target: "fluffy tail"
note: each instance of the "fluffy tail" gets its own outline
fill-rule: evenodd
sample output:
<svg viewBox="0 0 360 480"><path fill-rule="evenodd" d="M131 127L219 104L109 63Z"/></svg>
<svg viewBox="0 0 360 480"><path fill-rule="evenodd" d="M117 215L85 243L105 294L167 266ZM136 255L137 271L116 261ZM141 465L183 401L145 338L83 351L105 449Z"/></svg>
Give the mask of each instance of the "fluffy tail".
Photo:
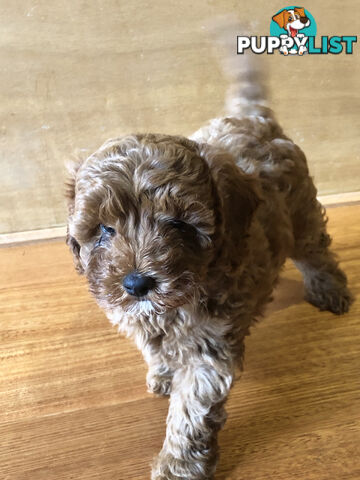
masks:
<svg viewBox="0 0 360 480"><path fill-rule="evenodd" d="M212 39L213 46L225 77L229 85L227 92L225 104L225 111L226 115L234 116L251 115L264 115L268 111L267 106L267 90L265 84L265 77L260 60L257 56L249 52L239 55L237 53L237 35L249 35L245 28L238 22L230 17L226 16L215 19L208 27L208 30Z"/></svg>

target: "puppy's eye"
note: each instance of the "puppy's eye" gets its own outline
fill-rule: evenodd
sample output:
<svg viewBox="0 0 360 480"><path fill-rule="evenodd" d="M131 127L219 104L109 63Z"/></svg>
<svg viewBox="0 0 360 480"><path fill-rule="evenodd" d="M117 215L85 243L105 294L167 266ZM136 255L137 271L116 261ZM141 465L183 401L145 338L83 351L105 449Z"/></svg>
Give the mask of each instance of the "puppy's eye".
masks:
<svg viewBox="0 0 360 480"><path fill-rule="evenodd" d="M107 240L110 240L108 239L116 234L114 233L116 233L114 228L100 224L100 237L95 244L95 247L98 247L106 243Z"/></svg>
<svg viewBox="0 0 360 480"><path fill-rule="evenodd" d="M184 247L186 245L192 249L193 249L197 246L199 248L204 247L204 248L210 245L210 238L206 234L202 234L198 227L181 220L177 219L169 219L166 223L168 229L174 232L178 231L178 234L182 239Z"/></svg>
<svg viewBox="0 0 360 480"><path fill-rule="evenodd" d="M292 22L291 21L294 19L290 16L288 20L288 21Z"/></svg>
<svg viewBox="0 0 360 480"><path fill-rule="evenodd" d="M100 229L102 234L113 236L115 233L115 229L111 227L100 224Z"/></svg>
<svg viewBox="0 0 360 480"><path fill-rule="evenodd" d="M185 222L180 220L175 219L170 221L169 220L169 225L174 228L182 232L183 233L187 233L194 230L194 227Z"/></svg>

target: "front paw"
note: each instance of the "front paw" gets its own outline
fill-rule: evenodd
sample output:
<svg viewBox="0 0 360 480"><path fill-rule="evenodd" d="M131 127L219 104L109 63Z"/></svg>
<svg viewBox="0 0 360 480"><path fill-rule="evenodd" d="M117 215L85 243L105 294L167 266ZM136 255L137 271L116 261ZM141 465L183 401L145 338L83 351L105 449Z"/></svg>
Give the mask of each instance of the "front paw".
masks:
<svg viewBox="0 0 360 480"><path fill-rule="evenodd" d="M182 459L173 457L171 454L165 454L164 452L160 452L159 456L154 461L151 476L151 480L213 480L213 469L209 469L199 458L199 462L191 462L189 463ZM189 459L194 452L192 450L189 454Z"/></svg>
<svg viewBox="0 0 360 480"><path fill-rule="evenodd" d="M153 393L157 395L163 396L167 396L171 394L172 379L172 375L168 374L161 374L156 371L149 370L146 379L148 390L149 393Z"/></svg>
<svg viewBox="0 0 360 480"><path fill-rule="evenodd" d="M151 480L171 480L175 479L179 480L179 477L174 475L171 471L174 463L175 463L175 459L169 455L164 454L162 450L159 455L155 458L153 462L152 469Z"/></svg>

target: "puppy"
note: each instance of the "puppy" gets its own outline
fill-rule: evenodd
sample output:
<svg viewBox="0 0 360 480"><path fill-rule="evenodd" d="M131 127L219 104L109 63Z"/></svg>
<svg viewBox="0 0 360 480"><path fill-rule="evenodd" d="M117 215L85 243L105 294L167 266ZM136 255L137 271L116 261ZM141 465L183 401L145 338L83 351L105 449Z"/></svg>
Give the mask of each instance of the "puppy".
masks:
<svg viewBox="0 0 360 480"><path fill-rule="evenodd" d="M242 368L245 338L250 328L263 312L287 257L291 257L303 275L307 300L319 308L339 314L347 312L352 299L345 276L330 248L331 240L326 230L325 210L316 198L316 189L309 174L305 154L283 132L270 109L265 106L264 88L257 71L247 65L242 74L242 81L232 85L227 116L215 119L188 138L161 134L137 134L109 140L85 161L74 166L68 187L68 244L72 252L77 270L87 277L90 290L112 323L134 340L148 365L147 384L150 391L160 395L170 395L166 437L161 451L153 463L151 480L208 480L213 478L218 455L217 434L226 421L225 404L237 368Z"/></svg>
<svg viewBox="0 0 360 480"><path fill-rule="evenodd" d="M285 9L280 12L272 17L272 18L279 26L287 31L287 35L282 35L280 36L286 38L286 36L293 38L297 37L301 38L305 35L298 31L310 26L310 19L306 16L304 8L296 7L293 9ZM304 46L300 46L298 51L295 49L291 49L289 53L293 54L299 53L299 55L303 55L307 48ZM289 52L288 47L284 46L280 49L286 56Z"/></svg>

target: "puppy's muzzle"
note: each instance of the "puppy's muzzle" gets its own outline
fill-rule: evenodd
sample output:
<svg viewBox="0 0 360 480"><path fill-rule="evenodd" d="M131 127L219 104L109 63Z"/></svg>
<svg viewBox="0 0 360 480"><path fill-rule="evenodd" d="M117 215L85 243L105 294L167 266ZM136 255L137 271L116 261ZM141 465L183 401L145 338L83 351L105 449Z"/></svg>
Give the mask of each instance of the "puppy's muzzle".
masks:
<svg viewBox="0 0 360 480"><path fill-rule="evenodd" d="M140 297L145 296L150 290L154 288L155 284L155 280L151 277L146 275L141 274L137 272L132 272L126 276L123 280L123 285L126 292L133 296Z"/></svg>
<svg viewBox="0 0 360 480"><path fill-rule="evenodd" d="M304 17L300 17L300 20L302 24L306 25L308 23L309 19L305 16Z"/></svg>

